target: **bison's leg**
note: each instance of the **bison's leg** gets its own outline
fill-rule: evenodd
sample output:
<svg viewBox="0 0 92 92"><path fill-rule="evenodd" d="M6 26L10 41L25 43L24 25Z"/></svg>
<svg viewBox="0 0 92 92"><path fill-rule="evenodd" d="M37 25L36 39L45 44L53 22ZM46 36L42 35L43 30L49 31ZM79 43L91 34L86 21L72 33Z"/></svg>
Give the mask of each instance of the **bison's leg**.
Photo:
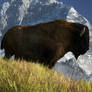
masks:
<svg viewBox="0 0 92 92"><path fill-rule="evenodd" d="M54 64L55 66L56 61L53 61L52 63L48 65L49 68L53 68Z"/></svg>
<svg viewBox="0 0 92 92"><path fill-rule="evenodd" d="M52 68L58 60L62 57L63 57L66 52L64 49L62 44L60 43L59 42L56 46L56 47L53 52L54 52L53 55L53 57L49 66L49 68Z"/></svg>
<svg viewBox="0 0 92 92"><path fill-rule="evenodd" d="M12 58L10 57L14 55L14 54L13 50L9 49L10 48L5 48L5 54L4 58L8 58L6 59Z"/></svg>
<svg viewBox="0 0 92 92"><path fill-rule="evenodd" d="M11 52L5 51L5 56L3 57L8 59L14 54L9 53Z"/></svg>
<svg viewBox="0 0 92 92"><path fill-rule="evenodd" d="M54 43L53 46L49 45L50 44L47 45L46 43L47 47L44 46L44 48L41 48L40 52L42 50L43 53L41 53L43 58L45 59L41 60L43 61L44 65L49 66L47 67L52 68L55 64L57 61L58 60L63 56L64 56L64 52L65 54L63 46L61 43L57 43L56 46ZM42 63L43 62L41 62L41 63Z"/></svg>

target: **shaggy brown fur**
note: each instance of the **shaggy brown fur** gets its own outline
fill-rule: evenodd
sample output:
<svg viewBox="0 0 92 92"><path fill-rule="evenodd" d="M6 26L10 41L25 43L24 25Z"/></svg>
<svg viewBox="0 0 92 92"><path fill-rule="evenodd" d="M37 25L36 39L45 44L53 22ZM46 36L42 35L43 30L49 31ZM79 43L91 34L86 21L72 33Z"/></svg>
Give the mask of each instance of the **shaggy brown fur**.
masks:
<svg viewBox="0 0 92 92"><path fill-rule="evenodd" d="M35 61L39 60L38 62L42 63L49 66L50 67L54 66L57 60L64 56L64 54L68 52L68 51L72 51L74 54L76 58L81 54L84 54L89 48L89 32L88 27L81 24L76 23L72 23L62 20L56 20L51 22L38 24L34 26L17 26L13 27L9 30L8 31L5 35L2 41L1 45L1 49L5 48L5 56L6 58L10 58L13 54L15 54L15 58L17 58L29 60ZM83 31L84 27L85 27L85 32L80 37L81 32Z"/></svg>

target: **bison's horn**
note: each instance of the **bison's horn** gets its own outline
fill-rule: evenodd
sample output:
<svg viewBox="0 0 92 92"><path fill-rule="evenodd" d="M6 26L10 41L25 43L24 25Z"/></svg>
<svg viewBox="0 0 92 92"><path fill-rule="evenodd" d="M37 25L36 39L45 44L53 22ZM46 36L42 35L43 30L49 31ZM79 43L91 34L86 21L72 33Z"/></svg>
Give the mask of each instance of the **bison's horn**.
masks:
<svg viewBox="0 0 92 92"><path fill-rule="evenodd" d="M85 26L80 34L81 38L85 32Z"/></svg>

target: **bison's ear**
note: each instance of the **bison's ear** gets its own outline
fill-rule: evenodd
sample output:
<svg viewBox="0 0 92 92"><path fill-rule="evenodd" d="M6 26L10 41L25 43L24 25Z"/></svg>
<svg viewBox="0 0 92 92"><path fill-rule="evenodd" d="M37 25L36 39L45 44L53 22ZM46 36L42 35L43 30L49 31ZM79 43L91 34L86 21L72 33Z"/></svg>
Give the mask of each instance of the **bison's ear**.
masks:
<svg viewBox="0 0 92 92"><path fill-rule="evenodd" d="M84 35L85 31L85 27L84 27L80 34L80 38L81 37Z"/></svg>

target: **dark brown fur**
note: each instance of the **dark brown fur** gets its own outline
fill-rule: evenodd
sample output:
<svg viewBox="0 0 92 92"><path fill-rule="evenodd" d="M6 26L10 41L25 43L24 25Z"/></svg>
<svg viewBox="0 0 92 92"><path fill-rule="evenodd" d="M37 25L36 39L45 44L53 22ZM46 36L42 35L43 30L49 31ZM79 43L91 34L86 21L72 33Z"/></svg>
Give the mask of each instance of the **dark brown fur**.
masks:
<svg viewBox="0 0 92 92"><path fill-rule="evenodd" d="M56 20L51 22L38 24L34 26L17 26L13 27L9 30L8 31L5 35L2 41L1 45L1 49L5 48L5 56L6 58L10 58L13 54L15 54L15 58L25 59L28 60L32 60L36 62L38 59L38 62L42 63L49 66L50 67L54 66L57 60L64 56L64 54L68 52L68 51L72 51L74 54L76 58L81 54L84 54L89 48L89 32L88 27L81 24L76 23L72 23L62 20ZM84 27L86 28L85 32L81 38L80 34Z"/></svg>

